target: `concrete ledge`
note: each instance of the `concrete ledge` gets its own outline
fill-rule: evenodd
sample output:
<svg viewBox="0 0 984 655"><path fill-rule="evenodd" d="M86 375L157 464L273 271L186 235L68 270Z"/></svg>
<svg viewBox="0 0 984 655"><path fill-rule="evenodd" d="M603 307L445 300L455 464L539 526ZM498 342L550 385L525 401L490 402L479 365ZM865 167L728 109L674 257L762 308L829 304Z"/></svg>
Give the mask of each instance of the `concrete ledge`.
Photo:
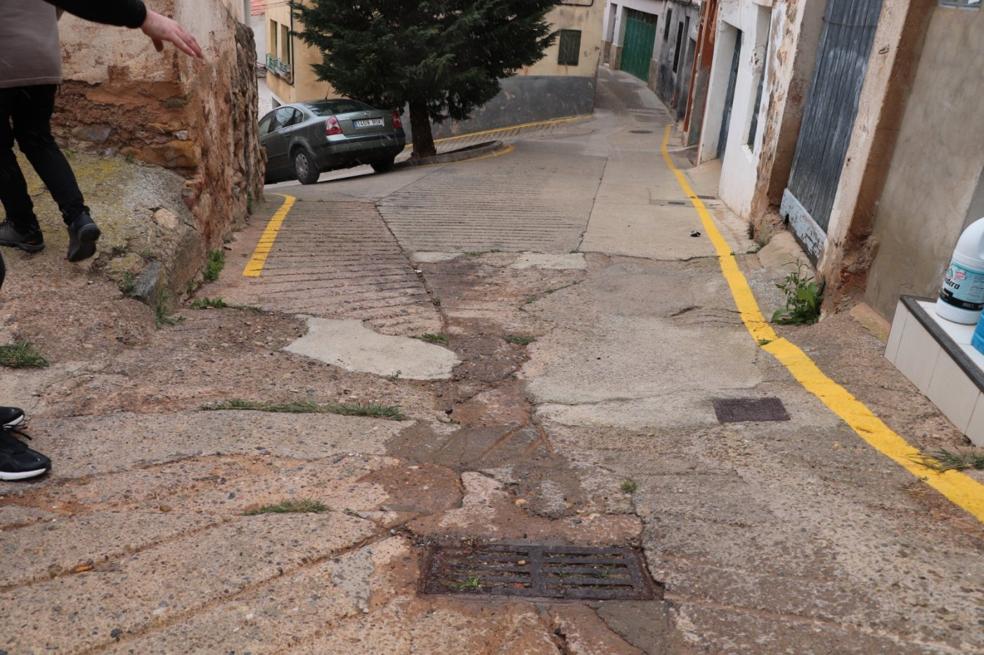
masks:
<svg viewBox="0 0 984 655"><path fill-rule="evenodd" d="M403 168L427 165L450 163L481 157L496 153L506 149L505 143L499 141L492 141L474 145L429 157L413 158L397 163L396 168Z"/></svg>
<svg viewBox="0 0 984 655"><path fill-rule="evenodd" d="M970 345L975 326L955 324L938 318L933 310L934 301L905 296L899 301L885 355L942 413L976 445L984 447L984 357Z"/></svg>

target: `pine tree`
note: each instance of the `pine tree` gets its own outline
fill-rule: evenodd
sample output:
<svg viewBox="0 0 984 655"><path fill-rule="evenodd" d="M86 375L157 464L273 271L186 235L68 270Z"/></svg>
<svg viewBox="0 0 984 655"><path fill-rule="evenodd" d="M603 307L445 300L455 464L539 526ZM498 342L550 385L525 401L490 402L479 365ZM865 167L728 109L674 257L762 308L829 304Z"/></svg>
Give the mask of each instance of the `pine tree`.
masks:
<svg viewBox="0 0 984 655"><path fill-rule="evenodd" d="M323 53L323 62L313 66L319 78L330 83L339 93L382 108L401 108L409 104L415 158L435 154L430 121L463 120L475 109L492 99L500 90L499 80L539 60L554 38L545 16L558 0L426 0L418 2L403 0L307 0L291 3L303 27L298 36Z"/></svg>

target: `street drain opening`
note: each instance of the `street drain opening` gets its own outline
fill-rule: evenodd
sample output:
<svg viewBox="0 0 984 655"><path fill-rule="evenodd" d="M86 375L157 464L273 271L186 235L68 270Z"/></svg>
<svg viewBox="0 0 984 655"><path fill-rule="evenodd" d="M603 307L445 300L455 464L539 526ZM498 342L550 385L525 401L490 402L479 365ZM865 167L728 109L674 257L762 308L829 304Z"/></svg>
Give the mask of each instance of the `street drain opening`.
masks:
<svg viewBox="0 0 984 655"><path fill-rule="evenodd" d="M788 413L780 399L771 397L756 399L714 399L713 404L717 418L720 423L783 421L789 421L790 417Z"/></svg>
<svg viewBox="0 0 984 655"><path fill-rule="evenodd" d="M572 547L505 544L460 544L456 545L432 545L426 553L420 590L425 594L457 594L513 596L564 599L617 600L652 600L655 596L654 585L646 571L642 554L638 549L626 547Z"/></svg>
<svg viewBox="0 0 984 655"><path fill-rule="evenodd" d="M630 130L630 133L635 134L653 134L652 130L638 129L633 129L635 130Z"/></svg>

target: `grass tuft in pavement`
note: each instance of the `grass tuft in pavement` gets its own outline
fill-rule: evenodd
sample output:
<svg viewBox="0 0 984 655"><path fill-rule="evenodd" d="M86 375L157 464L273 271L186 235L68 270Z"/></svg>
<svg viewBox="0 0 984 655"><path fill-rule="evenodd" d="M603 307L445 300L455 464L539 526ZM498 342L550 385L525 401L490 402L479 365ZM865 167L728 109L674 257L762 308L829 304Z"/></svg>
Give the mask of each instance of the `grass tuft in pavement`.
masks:
<svg viewBox="0 0 984 655"><path fill-rule="evenodd" d="M286 403L271 403L236 399L207 405L201 408L206 411L253 411L273 413L312 414L332 414L348 416L357 416L377 418L399 421L406 420L405 416L399 407L377 403L333 403L321 404L309 401L298 401Z"/></svg>
<svg viewBox="0 0 984 655"><path fill-rule="evenodd" d="M634 480L628 479L622 482L620 486L621 491L626 494L631 494L635 493L638 489L638 484Z"/></svg>
<svg viewBox="0 0 984 655"><path fill-rule="evenodd" d="M448 335L441 333L426 333L413 338L432 344L446 346L449 344L449 339Z"/></svg>
<svg viewBox="0 0 984 655"><path fill-rule="evenodd" d="M309 513L323 513L329 510L322 502L309 499L289 499L276 504L264 506L246 511L243 515L250 516L254 516L266 514Z"/></svg>
<svg viewBox="0 0 984 655"><path fill-rule="evenodd" d="M218 278L225 265L225 252L220 249L211 251L208 253L208 260L203 275L205 282L215 282Z"/></svg>
<svg viewBox="0 0 984 655"><path fill-rule="evenodd" d="M24 341L19 341L12 344L4 345L0 345L0 366L11 368L45 368L49 366L49 362L30 342Z"/></svg>
<svg viewBox="0 0 984 655"><path fill-rule="evenodd" d="M984 470L984 451L950 451L942 448L941 450L927 453L923 460L924 464L941 472L953 470Z"/></svg>
<svg viewBox="0 0 984 655"><path fill-rule="evenodd" d="M527 346L533 343L537 340L536 337L520 335L508 335L503 338L508 343L520 346Z"/></svg>
<svg viewBox="0 0 984 655"><path fill-rule="evenodd" d="M208 297L194 300L190 306L193 309L199 310L216 309L223 309L230 306L221 298L206 298Z"/></svg>

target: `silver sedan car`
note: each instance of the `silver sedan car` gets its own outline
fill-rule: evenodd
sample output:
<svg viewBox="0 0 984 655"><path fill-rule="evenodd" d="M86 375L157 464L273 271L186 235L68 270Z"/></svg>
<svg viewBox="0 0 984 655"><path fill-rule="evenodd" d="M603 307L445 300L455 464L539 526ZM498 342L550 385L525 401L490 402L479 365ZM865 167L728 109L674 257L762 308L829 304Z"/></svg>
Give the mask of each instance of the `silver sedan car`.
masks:
<svg viewBox="0 0 984 655"><path fill-rule="evenodd" d="M267 152L266 183L272 183L295 179L304 184L315 184L322 172L368 164L378 172L385 172L393 169L395 157L405 148L406 138L399 112L379 110L357 101L348 99L330 99L322 101L284 105L265 115L259 123L260 142Z"/></svg>

